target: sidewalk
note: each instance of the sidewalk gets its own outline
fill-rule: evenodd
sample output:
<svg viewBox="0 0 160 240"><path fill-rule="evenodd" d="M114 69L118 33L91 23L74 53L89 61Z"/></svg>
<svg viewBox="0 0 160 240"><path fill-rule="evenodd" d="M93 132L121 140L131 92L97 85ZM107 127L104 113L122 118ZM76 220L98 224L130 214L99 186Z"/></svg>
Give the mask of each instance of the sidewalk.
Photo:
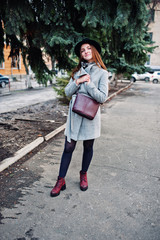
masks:
<svg viewBox="0 0 160 240"><path fill-rule="evenodd" d="M6 202L8 199L8 207L3 208L1 212L3 218L0 227L0 235L2 240L34 239L41 240L117 240L159 240L160 232L160 204L159 200L160 186L159 182L160 178L160 165L159 161L160 151L159 144L160 120L159 95L160 85L138 84L134 84L131 88L117 96L104 106L102 110L102 136L95 141L94 156L88 173L89 189L85 192L79 191L79 171L81 167L82 143L78 142L66 179L67 189L54 199L49 196L50 191L57 178L61 154L63 150L64 141L64 137L63 133L60 134L41 151L36 154L20 167L15 168L15 172L12 176L8 177L10 194L6 194Z"/></svg>
<svg viewBox="0 0 160 240"><path fill-rule="evenodd" d="M0 98L0 113L10 112L11 111L15 111L20 108L26 107L27 106L36 104L42 102L55 99L57 97L57 93L54 91L52 86L48 86L48 87L44 88L46 87L37 88L30 90L25 89L14 91L9 95L8 95L1 97Z"/></svg>
<svg viewBox="0 0 160 240"><path fill-rule="evenodd" d="M8 86L7 84L5 88L2 88L0 89L2 93L4 92L8 93L6 92L11 92L22 89L24 90L28 88L28 84L29 84L26 79L26 76L21 77L20 75L19 78L18 76L16 81L15 81L10 78L10 83ZM31 77L30 82L31 87L36 88L42 88L43 86L43 85L38 83L36 79L32 79ZM47 83L48 87L50 85L49 82Z"/></svg>

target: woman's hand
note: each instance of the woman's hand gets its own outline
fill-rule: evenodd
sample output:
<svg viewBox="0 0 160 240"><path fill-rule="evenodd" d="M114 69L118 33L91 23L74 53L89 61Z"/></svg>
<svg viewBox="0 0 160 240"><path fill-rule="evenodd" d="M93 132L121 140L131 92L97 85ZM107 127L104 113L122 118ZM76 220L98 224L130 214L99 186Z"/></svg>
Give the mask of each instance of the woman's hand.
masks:
<svg viewBox="0 0 160 240"><path fill-rule="evenodd" d="M89 83L90 81L90 76L91 75L87 74L81 77L76 80L76 84L79 85L81 83L85 82Z"/></svg>

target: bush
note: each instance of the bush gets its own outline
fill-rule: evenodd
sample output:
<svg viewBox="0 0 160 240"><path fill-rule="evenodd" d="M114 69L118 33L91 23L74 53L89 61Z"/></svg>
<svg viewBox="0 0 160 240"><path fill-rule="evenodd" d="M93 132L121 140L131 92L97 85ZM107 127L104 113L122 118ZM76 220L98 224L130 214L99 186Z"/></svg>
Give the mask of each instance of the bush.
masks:
<svg viewBox="0 0 160 240"><path fill-rule="evenodd" d="M62 102L67 103L70 101L70 97L69 99L65 94L65 88L68 83L70 78L69 77L67 78L58 78L57 77L56 82L57 83L53 84L53 88L57 93L59 97L59 98Z"/></svg>

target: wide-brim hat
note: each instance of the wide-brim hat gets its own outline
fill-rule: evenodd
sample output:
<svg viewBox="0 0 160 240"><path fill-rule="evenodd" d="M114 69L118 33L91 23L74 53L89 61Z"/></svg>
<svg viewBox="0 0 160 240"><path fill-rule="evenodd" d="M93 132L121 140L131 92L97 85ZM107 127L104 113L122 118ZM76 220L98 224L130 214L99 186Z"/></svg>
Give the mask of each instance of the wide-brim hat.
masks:
<svg viewBox="0 0 160 240"><path fill-rule="evenodd" d="M88 39L90 38L86 38L84 39L78 43L76 45L74 49L75 54L79 57L80 57L80 50L82 45L87 43L95 47L98 52L101 53L101 47L99 43L94 40Z"/></svg>

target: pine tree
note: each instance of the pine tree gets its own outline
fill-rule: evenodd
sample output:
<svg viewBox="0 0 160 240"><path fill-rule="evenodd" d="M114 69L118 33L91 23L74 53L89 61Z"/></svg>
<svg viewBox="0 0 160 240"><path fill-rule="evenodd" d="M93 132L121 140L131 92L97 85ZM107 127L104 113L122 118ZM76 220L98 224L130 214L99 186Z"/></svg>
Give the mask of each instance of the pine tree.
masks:
<svg viewBox="0 0 160 240"><path fill-rule="evenodd" d="M95 0L32 0L17 1L13 0L1 0L0 11L0 18L1 22L0 31L0 61L3 61L3 51L4 41L12 46L10 55L19 54L19 49L21 49L24 62L27 70L29 64L35 73L39 82L46 82L47 76L51 73L46 66L43 60L43 51L51 56L53 62L57 60L59 69L65 69L69 70L75 66L75 59L73 53L73 48L76 42L80 40L84 37L88 37L96 40L100 42L102 46L102 57L109 70L112 70L118 74L127 72L131 73L135 71L140 71L144 69L144 64L147 60L147 53L152 51L154 47L148 47L151 42L147 30L147 23L149 16L148 5L149 1L145 0L107 0L103 1Z"/></svg>
<svg viewBox="0 0 160 240"><path fill-rule="evenodd" d="M102 44L103 48L103 58L107 66L110 70L114 71L118 74L128 72L126 73L131 73L135 71L140 71L145 69L144 65L147 60L147 53L153 51L154 47L148 45L152 43L150 39L149 34L147 31L147 24L149 16L149 12L147 8L149 1L141 0L142 1L134 0L130 1L122 0L117 0L100 2L97 0L94 1L89 1L90 4L86 3L86 1L81 1L80 0L81 4L77 3L77 6L79 6L79 10L84 8L87 9L87 13L83 22L82 25L89 27L94 29L93 33Z"/></svg>

